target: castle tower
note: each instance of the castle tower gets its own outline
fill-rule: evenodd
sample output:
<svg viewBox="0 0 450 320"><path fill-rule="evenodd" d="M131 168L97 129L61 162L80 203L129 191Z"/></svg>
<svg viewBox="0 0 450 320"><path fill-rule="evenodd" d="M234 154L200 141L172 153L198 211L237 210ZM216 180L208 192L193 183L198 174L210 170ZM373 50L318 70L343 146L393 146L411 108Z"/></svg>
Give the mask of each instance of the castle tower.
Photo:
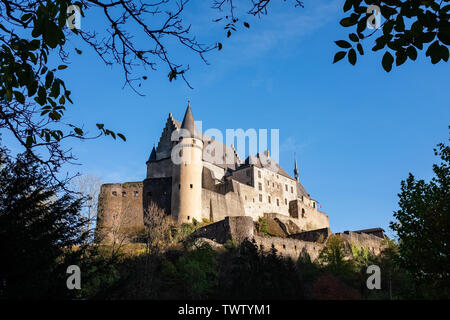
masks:
<svg viewBox="0 0 450 320"><path fill-rule="evenodd" d="M178 142L172 149L172 160L173 164L172 179L172 195L171 204L173 217L179 224L187 222L190 223L195 219L201 222L202 214L202 172L203 166L202 162L203 144L201 133L196 130L190 104L188 104L180 130Z"/></svg>
<svg viewBox="0 0 450 320"><path fill-rule="evenodd" d="M296 181L300 180L299 179L299 173L297 165L296 156L294 152L294 176Z"/></svg>

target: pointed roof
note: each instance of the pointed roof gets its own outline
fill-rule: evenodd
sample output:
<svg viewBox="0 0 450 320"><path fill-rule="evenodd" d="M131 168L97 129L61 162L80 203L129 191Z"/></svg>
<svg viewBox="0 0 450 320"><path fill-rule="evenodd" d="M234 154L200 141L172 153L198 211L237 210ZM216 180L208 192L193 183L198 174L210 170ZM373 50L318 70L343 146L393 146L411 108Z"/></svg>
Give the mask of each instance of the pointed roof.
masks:
<svg viewBox="0 0 450 320"><path fill-rule="evenodd" d="M181 129L184 129L189 131L192 138L196 134L196 130L193 116L192 111L190 105L190 103L189 102L184 116L184 117L183 121L181 125Z"/></svg>
<svg viewBox="0 0 450 320"><path fill-rule="evenodd" d="M298 172L299 174L298 170L296 158L296 154L294 152L294 174L295 180L299 181L298 180Z"/></svg>
<svg viewBox="0 0 450 320"><path fill-rule="evenodd" d="M148 160L148 162L153 161L157 160L156 159L156 151L155 146L153 146L150 156Z"/></svg>

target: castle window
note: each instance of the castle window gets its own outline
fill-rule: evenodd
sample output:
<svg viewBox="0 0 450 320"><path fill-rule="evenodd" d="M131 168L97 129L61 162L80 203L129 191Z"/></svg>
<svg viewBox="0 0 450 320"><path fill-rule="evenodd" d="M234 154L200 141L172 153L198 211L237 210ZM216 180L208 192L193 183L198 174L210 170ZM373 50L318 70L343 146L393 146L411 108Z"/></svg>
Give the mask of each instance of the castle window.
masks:
<svg viewBox="0 0 450 320"><path fill-rule="evenodd" d="M291 185L291 193L293 193L293 187Z"/></svg>
<svg viewBox="0 0 450 320"><path fill-rule="evenodd" d="M135 197L138 197L139 196L139 192L137 191L135 191Z"/></svg>
<svg viewBox="0 0 450 320"><path fill-rule="evenodd" d="M254 204L255 200L253 197L253 202Z"/></svg>
<svg viewBox="0 0 450 320"><path fill-rule="evenodd" d="M314 201L313 204L313 208L317 207L316 206Z"/></svg>
<svg viewBox="0 0 450 320"><path fill-rule="evenodd" d="M259 201L262 202L262 196L263 195L259 194Z"/></svg>
<svg viewBox="0 0 450 320"><path fill-rule="evenodd" d="M190 216L187 216L187 220L190 220Z"/></svg>
<svg viewBox="0 0 450 320"><path fill-rule="evenodd" d="M126 192L122 192L122 197L126 197Z"/></svg>
<svg viewBox="0 0 450 320"><path fill-rule="evenodd" d="M193 184L190 184L190 188L192 189L193 188Z"/></svg>
<svg viewBox="0 0 450 320"><path fill-rule="evenodd" d="M279 206L279 199L277 197L276 201L277 199L277 206Z"/></svg>
<svg viewBox="0 0 450 320"><path fill-rule="evenodd" d="M302 218L305 218L305 210L306 209L302 208Z"/></svg>
<svg viewBox="0 0 450 320"><path fill-rule="evenodd" d="M271 203L271 198L272 197L268 196L268 202Z"/></svg>
<svg viewBox="0 0 450 320"><path fill-rule="evenodd" d="M286 247L283 243L283 249L286 249Z"/></svg>
<svg viewBox="0 0 450 320"><path fill-rule="evenodd" d="M116 191L112 191L112 195L115 196L117 196L117 192Z"/></svg>
<svg viewBox="0 0 450 320"><path fill-rule="evenodd" d="M259 190L262 191L262 183L258 183Z"/></svg>
<svg viewBox="0 0 450 320"><path fill-rule="evenodd" d="M247 170L246 173L247 177L250 177L250 170Z"/></svg>
<svg viewBox="0 0 450 320"><path fill-rule="evenodd" d="M261 171L258 170L258 177L261 178Z"/></svg>
<svg viewBox="0 0 450 320"><path fill-rule="evenodd" d="M275 185L276 184L272 183L272 186L275 187Z"/></svg>
<svg viewBox="0 0 450 320"><path fill-rule="evenodd" d="M288 191L288 186L289 185L285 184L285 191Z"/></svg>
<svg viewBox="0 0 450 320"><path fill-rule="evenodd" d="M247 196L245 196L245 200L247 200Z"/></svg>
<svg viewBox="0 0 450 320"><path fill-rule="evenodd" d="M287 205L287 198L285 198L285 205Z"/></svg>
<svg viewBox="0 0 450 320"><path fill-rule="evenodd" d="M267 185L270 186L270 182L268 181L267 180Z"/></svg>

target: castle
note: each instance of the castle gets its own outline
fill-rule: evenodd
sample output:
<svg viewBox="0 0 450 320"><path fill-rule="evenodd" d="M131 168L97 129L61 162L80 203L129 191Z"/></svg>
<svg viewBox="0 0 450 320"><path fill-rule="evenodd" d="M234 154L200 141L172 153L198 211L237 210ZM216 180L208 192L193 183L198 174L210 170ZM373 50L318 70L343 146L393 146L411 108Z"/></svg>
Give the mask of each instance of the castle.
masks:
<svg viewBox="0 0 450 320"><path fill-rule="evenodd" d="M99 208L96 228L106 230L120 224L120 228L138 229L144 226L145 216L157 207L169 215L179 224L205 220L222 223L226 221L230 230L230 222L249 226L262 217L268 217L287 224L283 227L287 233L297 234L294 238L301 239L305 235L316 230L328 230L325 234L329 234L329 217L319 209L317 200L313 199L300 182L297 163L294 157L294 177L290 176L270 155L268 151L249 156L242 162L233 146L227 146L197 130L191 108L188 104L183 121L179 123L170 113L156 148L154 146L148 158L146 179L141 182L115 183L102 185L99 198ZM288 224L295 227L295 232L289 231ZM381 231L377 228L371 235Z"/></svg>

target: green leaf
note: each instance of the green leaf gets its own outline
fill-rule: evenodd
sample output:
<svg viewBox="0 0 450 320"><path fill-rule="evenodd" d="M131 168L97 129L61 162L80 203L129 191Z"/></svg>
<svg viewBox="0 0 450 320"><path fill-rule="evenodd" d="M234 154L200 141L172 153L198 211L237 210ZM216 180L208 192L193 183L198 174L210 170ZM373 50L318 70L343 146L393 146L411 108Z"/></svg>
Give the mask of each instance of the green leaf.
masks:
<svg viewBox="0 0 450 320"><path fill-rule="evenodd" d="M348 42L344 40L339 40L337 41L334 42L340 47L343 48L350 48L351 46L352 45Z"/></svg>
<svg viewBox="0 0 450 320"><path fill-rule="evenodd" d="M335 63L343 59L345 56L347 52L345 51L340 51L336 53L334 57L333 63Z"/></svg>
<svg viewBox="0 0 450 320"><path fill-rule="evenodd" d="M348 55L348 61L353 65L357 64L356 63L357 58L355 50L353 48L349 50Z"/></svg>
<svg viewBox="0 0 450 320"><path fill-rule="evenodd" d="M390 72L392 68L392 65L394 61L394 59L390 52L386 51L382 59L382 65L386 72Z"/></svg>

